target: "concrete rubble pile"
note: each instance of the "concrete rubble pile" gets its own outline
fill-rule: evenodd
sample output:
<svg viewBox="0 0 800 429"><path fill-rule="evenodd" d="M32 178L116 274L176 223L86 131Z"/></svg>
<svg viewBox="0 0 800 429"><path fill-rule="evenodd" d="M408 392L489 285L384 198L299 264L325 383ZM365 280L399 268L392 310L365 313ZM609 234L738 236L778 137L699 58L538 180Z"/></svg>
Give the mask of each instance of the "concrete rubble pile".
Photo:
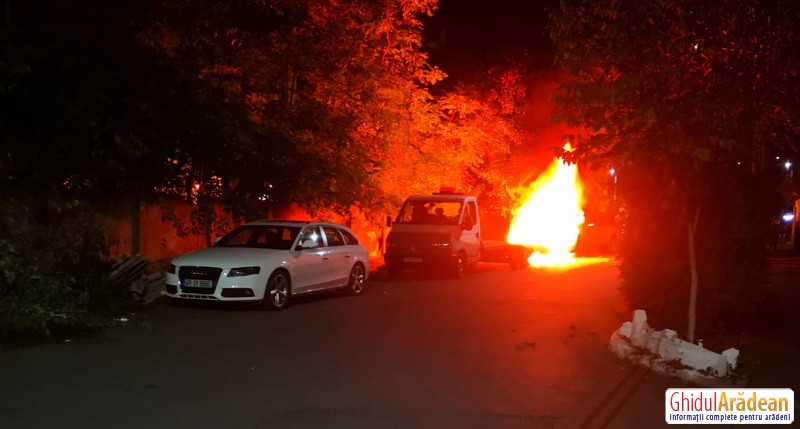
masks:
<svg viewBox="0 0 800 429"><path fill-rule="evenodd" d="M158 299L163 295L165 288L165 274L162 272L151 272L149 263L140 255L133 255L131 256L126 256L115 263L113 267L113 271L107 276L107 281L123 287L128 287L128 291L134 300L146 303L152 303Z"/></svg>
<svg viewBox="0 0 800 429"><path fill-rule="evenodd" d="M646 312L642 310L634 310L633 320L624 322L621 327L612 334L608 347L619 357L636 361L661 372L670 372L681 377L695 380L705 375L719 378L728 377L737 365L739 350L731 348L719 353L704 348L701 341L696 344L680 339L675 331L668 329L656 331L648 326ZM674 361L691 370L668 370Z"/></svg>
<svg viewBox="0 0 800 429"><path fill-rule="evenodd" d="M155 301L161 297L165 289L165 275L161 271L148 274L142 274L140 278L132 282L129 291L133 299L137 301L142 301L149 304Z"/></svg>

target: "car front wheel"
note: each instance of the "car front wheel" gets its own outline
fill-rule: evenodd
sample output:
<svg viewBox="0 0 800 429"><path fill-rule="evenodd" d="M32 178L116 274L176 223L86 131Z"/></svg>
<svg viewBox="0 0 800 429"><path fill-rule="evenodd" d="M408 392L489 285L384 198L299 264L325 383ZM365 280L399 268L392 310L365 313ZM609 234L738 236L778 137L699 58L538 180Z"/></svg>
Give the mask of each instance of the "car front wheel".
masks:
<svg viewBox="0 0 800 429"><path fill-rule="evenodd" d="M451 271L451 276L457 279L463 277L466 270L466 266L467 262L466 256L463 252L459 252L455 258L452 262Z"/></svg>
<svg viewBox="0 0 800 429"><path fill-rule="evenodd" d="M272 273L267 283L264 297L262 300L262 306L270 310L281 310L287 305L291 291L291 284L288 274L284 271L279 270Z"/></svg>
<svg viewBox="0 0 800 429"><path fill-rule="evenodd" d="M360 263L356 263L353 267L350 274L348 283L347 288L347 292L353 295L360 295L364 290L366 276L364 267Z"/></svg>

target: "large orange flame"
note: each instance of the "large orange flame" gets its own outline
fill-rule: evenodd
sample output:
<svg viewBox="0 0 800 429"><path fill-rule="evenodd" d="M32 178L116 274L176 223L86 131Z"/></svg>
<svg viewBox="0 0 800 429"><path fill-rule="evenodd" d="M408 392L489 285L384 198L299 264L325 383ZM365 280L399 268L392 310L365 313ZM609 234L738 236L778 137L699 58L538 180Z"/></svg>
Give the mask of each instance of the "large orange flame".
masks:
<svg viewBox="0 0 800 429"><path fill-rule="evenodd" d="M583 207L584 201L583 193L584 187L575 164L568 164L557 158L552 161L547 170L526 188L520 189L522 204L514 211L507 239L509 243L522 245L535 249L528 261L534 266L560 266L571 265L576 262L572 251L576 243L584 217ZM564 148L570 151L569 142Z"/></svg>

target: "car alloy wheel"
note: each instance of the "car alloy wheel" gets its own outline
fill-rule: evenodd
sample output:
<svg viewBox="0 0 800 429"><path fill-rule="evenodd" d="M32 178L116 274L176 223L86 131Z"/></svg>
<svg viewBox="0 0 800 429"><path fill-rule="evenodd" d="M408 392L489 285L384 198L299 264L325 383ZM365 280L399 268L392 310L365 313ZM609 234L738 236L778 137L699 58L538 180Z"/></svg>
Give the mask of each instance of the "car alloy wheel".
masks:
<svg viewBox="0 0 800 429"><path fill-rule="evenodd" d="M291 287L289 278L287 272L279 270L272 273L267 283L267 285L262 303L265 307L271 310L279 310L285 307L289 300Z"/></svg>
<svg viewBox="0 0 800 429"><path fill-rule="evenodd" d="M365 271L363 265L358 263L353 266L350 274L347 289L350 294L354 295L358 295L362 293L364 289L365 281Z"/></svg>

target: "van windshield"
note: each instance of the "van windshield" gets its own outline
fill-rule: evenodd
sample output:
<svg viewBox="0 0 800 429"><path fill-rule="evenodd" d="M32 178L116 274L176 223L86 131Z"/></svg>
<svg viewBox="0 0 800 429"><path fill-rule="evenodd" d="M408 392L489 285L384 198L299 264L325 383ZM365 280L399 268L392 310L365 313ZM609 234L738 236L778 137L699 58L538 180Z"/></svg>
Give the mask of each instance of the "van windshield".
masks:
<svg viewBox="0 0 800 429"><path fill-rule="evenodd" d="M419 200L409 200L403 205L397 218L396 223L409 224L445 224L454 225L458 224L460 214L462 205L461 201L441 201Z"/></svg>

